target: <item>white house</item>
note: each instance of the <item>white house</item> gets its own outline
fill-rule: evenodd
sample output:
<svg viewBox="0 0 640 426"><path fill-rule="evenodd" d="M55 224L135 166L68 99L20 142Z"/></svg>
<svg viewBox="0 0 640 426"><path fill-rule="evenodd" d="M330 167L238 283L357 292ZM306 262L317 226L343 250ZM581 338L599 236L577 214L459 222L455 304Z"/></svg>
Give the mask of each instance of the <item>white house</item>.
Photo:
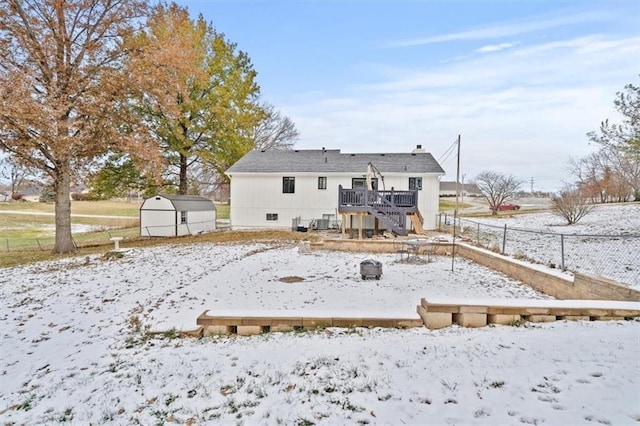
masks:
<svg viewBox="0 0 640 426"><path fill-rule="evenodd" d="M419 146L409 153L350 154L334 150L281 150L251 151L225 172L230 178L230 219L232 228L291 228L299 218L302 224L312 222L326 224L324 220L335 221L342 218L342 222L356 214L363 218L363 229L391 229L402 235L402 228L408 215L422 216L424 229L435 229L439 198L439 179L445 172L431 154L426 152ZM393 216L395 221L387 220Z"/></svg>
<svg viewBox="0 0 640 426"><path fill-rule="evenodd" d="M471 183L461 184L457 185L455 181L440 181L440 197L454 197L459 189L459 195L470 197L479 197L483 195L475 183Z"/></svg>
<svg viewBox="0 0 640 426"><path fill-rule="evenodd" d="M212 201L204 197L188 195L159 195L145 199L140 208L140 228L141 236L181 236L216 230L216 208Z"/></svg>

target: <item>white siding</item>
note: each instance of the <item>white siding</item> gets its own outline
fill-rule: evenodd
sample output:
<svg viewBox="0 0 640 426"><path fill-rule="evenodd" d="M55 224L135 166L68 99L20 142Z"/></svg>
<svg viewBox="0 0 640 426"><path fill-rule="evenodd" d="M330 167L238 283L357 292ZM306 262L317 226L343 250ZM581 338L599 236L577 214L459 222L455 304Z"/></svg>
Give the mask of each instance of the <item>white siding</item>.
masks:
<svg viewBox="0 0 640 426"><path fill-rule="evenodd" d="M182 224L178 231L186 233L181 233L178 235L186 235L195 233L212 231L216 229L216 211L189 211L187 214L187 228Z"/></svg>
<svg viewBox="0 0 640 426"><path fill-rule="evenodd" d="M169 210L173 211L174 207L170 200L161 196L157 196L146 199L141 206L141 210Z"/></svg>
<svg viewBox="0 0 640 426"><path fill-rule="evenodd" d="M140 218L141 236L175 236L175 218L176 212L172 210L168 211L152 210L140 210Z"/></svg>
<svg viewBox="0 0 640 426"><path fill-rule="evenodd" d="M336 215L338 200L338 186L341 185L345 188L352 188L352 178L365 178L365 172L361 174L317 174L301 173L279 174L237 173L231 177L230 191L231 195L230 208L231 225L234 229L251 228L276 228L291 229L293 218L300 217L305 225L309 220L322 218L326 214ZM384 185L385 189L408 190L409 177L422 177L423 188L419 193L419 208L425 220L424 229L435 229L438 206L438 175L394 174L386 174ZM284 176L295 177L295 193L285 195L282 191L282 180ZM323 190L318 189L318 179L321 175L327 177L327 189ZM278 221L266 221L267 212L278 214ZM364 227L373 228L373 218L367 218ZM378 188L383 190L383 184L379 179Z"/></svg>

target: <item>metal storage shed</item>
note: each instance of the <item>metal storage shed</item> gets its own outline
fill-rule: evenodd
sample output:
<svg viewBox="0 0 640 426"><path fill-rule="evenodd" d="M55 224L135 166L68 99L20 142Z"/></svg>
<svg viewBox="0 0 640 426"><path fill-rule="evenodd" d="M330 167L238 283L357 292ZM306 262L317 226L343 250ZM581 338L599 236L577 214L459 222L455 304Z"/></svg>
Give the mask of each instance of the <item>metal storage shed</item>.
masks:
<svg viewBox="0 0 640 426"><path fill-rule="evenodd" d="M200 196L159 194L144 200L140 208L140 230L141 236L161 236L165 237L180 236L212 231L216 229L216 209L214 203L209 199Z"/></svg>

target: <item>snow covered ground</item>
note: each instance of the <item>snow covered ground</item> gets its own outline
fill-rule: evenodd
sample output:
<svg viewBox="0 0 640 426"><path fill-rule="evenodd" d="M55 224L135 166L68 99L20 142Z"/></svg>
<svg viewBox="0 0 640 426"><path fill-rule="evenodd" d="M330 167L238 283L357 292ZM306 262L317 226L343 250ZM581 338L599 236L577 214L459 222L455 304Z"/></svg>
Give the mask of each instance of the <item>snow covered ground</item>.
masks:
<svg viewBox="0 0 640 426"><path fill-rule="evenodd" d="M0 424L70 423L75 424L373 424L636 424L640 419L640 321L581 322L466 329L455 326L441 330L327 329L315 332L274 333L250 337L176 338L173 330L194 329L196 317L205 310L243 313L275 310L415 316L415 309L421 297L502 298L542 298L546 297L510 278L458 258L451 272L451 258L439 258L428 264L399 264L393 255L306 251L304 247L283 243L239 245L171 245L129 250L118 260L99 255L0 270ZM370 256L384 263L381 280L360 280L359 263ZM166 332L154 336L151 330Z"/></svg>
<svg viewBox="0 0 640 426"><path fill-rule="evenodd" d="M477 241L477 223L491 226L480 226L480 241L484 246L502 249L504 225L508 226L505 250L506 254L522 257L559 268L563 265L562 256L564 252L564 266L571 271L580 271L610 278L633 287L640 288L640 203L600 205L576 224L567 227L564 219L549 212L482 218L471 218L461 220L467 237ZM562 241L560 234L564 235Z"/></svg>

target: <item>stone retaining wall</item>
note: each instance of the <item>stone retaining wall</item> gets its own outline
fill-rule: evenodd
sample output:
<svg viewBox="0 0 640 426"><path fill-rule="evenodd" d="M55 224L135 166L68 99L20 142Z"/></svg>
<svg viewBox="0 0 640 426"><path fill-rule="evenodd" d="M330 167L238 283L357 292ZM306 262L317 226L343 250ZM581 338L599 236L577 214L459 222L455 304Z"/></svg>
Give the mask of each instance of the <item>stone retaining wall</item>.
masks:
<svg viewBox="0 0 640 426"><path fill-rule="evenodd" d="M614 300L627 301L640 301L640 292L611 280L582 273L575 273L573 279L547 272L530 264L466 244L456 244L456 253L477 263L498 271L529 285L535 289L558 299Z"/></svg>

